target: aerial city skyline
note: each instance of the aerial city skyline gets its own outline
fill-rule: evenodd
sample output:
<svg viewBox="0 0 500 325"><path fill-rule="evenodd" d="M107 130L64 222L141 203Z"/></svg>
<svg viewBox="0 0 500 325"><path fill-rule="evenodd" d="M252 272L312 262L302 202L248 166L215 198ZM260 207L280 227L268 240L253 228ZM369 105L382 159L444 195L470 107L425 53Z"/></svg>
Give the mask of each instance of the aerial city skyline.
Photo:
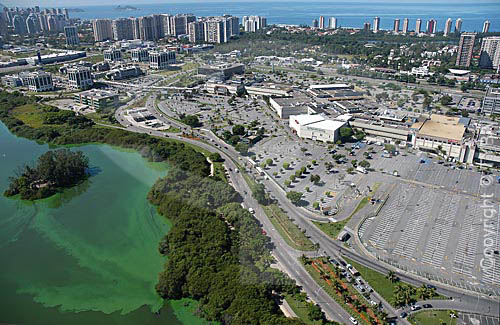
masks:
<svg viewBox="0 0 500 325"><path fill-rule="evenodd" d="M0 323L33 325L102 324L144 325L241 324L333 325L442 324L459 325L500 324L500 84L500 3L489 1L275 1L172 2L131 4L102 1L101 6L48 0L55 7L27 6L20 0L13 6L0 6L0 310Z"/></svg>

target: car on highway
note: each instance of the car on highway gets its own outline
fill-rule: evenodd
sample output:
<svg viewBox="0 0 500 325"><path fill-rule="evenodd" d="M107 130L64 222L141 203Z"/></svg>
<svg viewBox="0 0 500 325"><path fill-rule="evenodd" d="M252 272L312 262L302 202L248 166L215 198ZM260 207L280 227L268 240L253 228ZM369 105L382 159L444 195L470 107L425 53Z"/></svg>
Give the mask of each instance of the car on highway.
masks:
<svg viewBox="0 0 500 325"><path fill-rule="evenodd" d="M358 324L358 322L355 318L351 316L350 318L350 322L353 324Z"/></svg>
<svg viewBox="0 0 500 325"><path fill-rule="evenodd" d="M423 308L427 309L432 308L432 305L430 304L423 304Z"/></svg>

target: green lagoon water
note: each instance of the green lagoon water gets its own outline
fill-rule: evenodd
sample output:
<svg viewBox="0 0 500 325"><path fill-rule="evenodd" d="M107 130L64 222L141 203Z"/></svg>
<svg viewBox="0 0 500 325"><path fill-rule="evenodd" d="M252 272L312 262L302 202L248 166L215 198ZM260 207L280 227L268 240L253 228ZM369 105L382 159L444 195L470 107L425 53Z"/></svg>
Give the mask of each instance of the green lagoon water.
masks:
<svg viewBox="0 0 500 325"><path fill-rule="evenodd" d="M147 192L157 178L165 174L167 169L165 165L149 163L136 152L125 151L103 145L87 145L76 148L87 155L96 174L79 186L47 199L32 204L0 195L0 323L27 324L197 324L204 323L192 315L195 304L188 301L175 301L164 304L154 291L157 276L165 261L157 250L158 242L170 227L166 219L158 215L146 198ZM48 145L41 145L29 140L15 137L0 122L0 192L4 191L8 184L8 178L19 165L35 161L37 157L49 149Z"/></svg>

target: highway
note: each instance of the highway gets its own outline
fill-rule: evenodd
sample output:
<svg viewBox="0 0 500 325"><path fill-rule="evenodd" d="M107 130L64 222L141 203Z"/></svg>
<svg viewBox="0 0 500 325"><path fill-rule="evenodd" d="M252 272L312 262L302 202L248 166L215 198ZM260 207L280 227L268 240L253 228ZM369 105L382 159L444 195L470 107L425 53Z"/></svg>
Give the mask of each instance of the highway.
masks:
<svg viewBox="0 0 500 325"><path fill-rule="evenodd" d="M344 323L349 323L349 314L339 305L316 283L299 262L298 257L303 253L288 246L281 237L258 204L251 196L251 191L240 173L236 173L237 168L234 162L242 158L235 150L210 132L205 132L209 142L218 143L218 148L207 143L186 138L176 135L171 135L170 138L193 144L208 150L219 152L225 160L225 165L230 168L229 175L232 183L237 191L243 195L245 207L254 207L256 217L262 224L264 229L270 237L275 246L273 254L284 270L301 285L310 297L321 306L328 318ZM323 254L331 256L345 256L359 263L384 274L390 270L395 271L398 277L403 281L419 287L423 284L430 284L431 281L400 270L376 260L371 256L362 255L344 247L341 242L333 240L315 226L302 210L292 204L287 198L283 190L270 180L261 181L274 196L280 205L301 229L305 229L307 234L314 243L318 243ZM453 297L453 300L433 301L432 305L437 308L453 309L466 312L473 312L496 317L500 317L499 302L489 297L476 294L465 290L435 282L431 282L443 296ZM115 117L121 123L127 125L127 129L134 132L147 133L157 136L165 136L164 132L152 131L135 126L128 126L123 117L125 106L116 110ZM153 96L147 100L147 107L150 112L166 123L173 124L172 120L160 116L154 105ZM394 309L384 302L386 312L394 315ZM175 126L186 130L186 126L176 121Z"/></svg>
<svg viewBox="0 0 500 325"><path fill-rule="evenodd" d="M218 151L225 160L225 164L228 169L230 180L234 187L243 197L243 204L247 207L252 207L255 211L255 216L261 223L263 228L271 239L274 246L272 253L281 267L305 290L309 297L319 305L325 313L328 319L347 324L350 316L344 309L319 286L300 263L299 258L303 253L290 247L281 237L267 217L264 211L251 195L251 191L248 185L240 173L235 171L239 169L233 161L238 161L237 153L233 150L225 150L223 145L220 142L221 149L203 142L190 139L177 135L169 135L170 138L193 144L210 151ZM129 108L125 106L118 109L115 113L115 118L130 131L140 133L145 133L161 137L165 137L164 132L153 131L136 126L130 126L123 116L124 111ZM146 105L150 112L166 123L172 124L171 120L161 116L159 114L154 107L154 99L150 96ZM177 122L174 126L185 128L185 126ZM220 141L218 138L213 141Z"/></svg>

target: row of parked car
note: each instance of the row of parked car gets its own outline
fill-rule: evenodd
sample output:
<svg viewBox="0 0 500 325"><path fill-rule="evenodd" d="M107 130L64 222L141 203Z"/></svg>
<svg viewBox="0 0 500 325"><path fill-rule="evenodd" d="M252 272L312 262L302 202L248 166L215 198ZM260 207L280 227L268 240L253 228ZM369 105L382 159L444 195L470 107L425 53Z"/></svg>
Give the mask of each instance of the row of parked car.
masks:
<svg viewBox="0 0 500 325"><path fill-rule="evenodd" d="M373 288L364 282L358 271L351 265L340 259L338 261L332 258L330 262L340 269L342 275L348 282L352 283L355 288L362 294L367 292L372 293L374 292ZM368 302L373 306L377 306L379 302L377 302L372 299ZM358 324L357 320L351 316L350 321L354 324Z"/></svg>

